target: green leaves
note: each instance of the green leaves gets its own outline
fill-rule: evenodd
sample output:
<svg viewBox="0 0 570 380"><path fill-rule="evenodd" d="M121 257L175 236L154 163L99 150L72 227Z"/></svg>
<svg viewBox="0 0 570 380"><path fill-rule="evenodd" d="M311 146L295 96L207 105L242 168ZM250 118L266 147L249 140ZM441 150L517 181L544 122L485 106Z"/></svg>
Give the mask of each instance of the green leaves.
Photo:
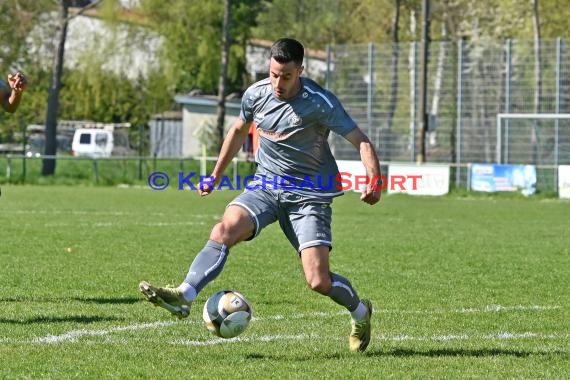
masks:
<svg viewBox="0 0 570 380"><path fill-rule="evenodd" d="M162 37L165 49L161 58L166 64L164 73L169 85L173 86L177 92L188 92L199 87L204 93L213 94L217 92L218 77L220 70L220 57L222 34L223 8L223 2L214 0L194 1L174 0L169 2L167 8L162 0L143 0L141 4L141 10L150 21L150 27ZM243 76L245 41L249 38L251 28L255 22L255 8L261 0L232 1L232 11L234 15L230 32L233 46L240 49L231 49L229 64L229 93L244 88Z"/></svg>

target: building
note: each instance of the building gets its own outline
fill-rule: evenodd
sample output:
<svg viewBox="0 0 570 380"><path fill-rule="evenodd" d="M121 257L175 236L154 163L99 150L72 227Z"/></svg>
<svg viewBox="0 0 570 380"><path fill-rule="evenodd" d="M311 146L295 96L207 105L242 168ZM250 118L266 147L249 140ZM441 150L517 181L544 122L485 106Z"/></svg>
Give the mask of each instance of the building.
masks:
<svg viewBox="0 0 570 380"><path fill-rule="evenodd" d="M182 106L182 112L168 112L160 114L154 116L150 123L150 154L155 157L162 158L182 158L197 157L203 155L203 145L207 143L208 135L215 128L217 111L217 98L213 96L185 95L180 94L175 97L175 101ZM226 99L226 112L225 121L226 131L239 115L241 103L241 99Z"/></svg>

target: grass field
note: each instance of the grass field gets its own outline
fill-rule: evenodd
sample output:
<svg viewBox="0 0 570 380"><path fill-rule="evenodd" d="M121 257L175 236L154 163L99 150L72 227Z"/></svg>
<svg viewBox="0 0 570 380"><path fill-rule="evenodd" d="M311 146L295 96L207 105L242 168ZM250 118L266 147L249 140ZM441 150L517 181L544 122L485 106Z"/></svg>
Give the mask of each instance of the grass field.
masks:
<svg viewBox="0 0 570 380"><path fill-rule="evenodd" d="M298 258L276 225L264 230L257 240L234 247L222 275L201 293L188 320L179 321L142 300L136 285L143 279L160 284L178 284L226 204L237 192L221 191L200 200L194 192L102 187L3 186L0 201L0 379L77 378L86 379L231 378L368 379L387 378L570 378L570 201L467 194L434 198L385 195L382 204L372 207L362 204L352 192L334 202L332 269L350 279L360 294L373 300L375 306L373 340L366 354L348 353L349 315L327 298L315 294L306 287ZM235 340L219 340L209 335L201 321L201 306L209 294L226 287L242 291L253 304L255 318L246 332Z"/></svg>

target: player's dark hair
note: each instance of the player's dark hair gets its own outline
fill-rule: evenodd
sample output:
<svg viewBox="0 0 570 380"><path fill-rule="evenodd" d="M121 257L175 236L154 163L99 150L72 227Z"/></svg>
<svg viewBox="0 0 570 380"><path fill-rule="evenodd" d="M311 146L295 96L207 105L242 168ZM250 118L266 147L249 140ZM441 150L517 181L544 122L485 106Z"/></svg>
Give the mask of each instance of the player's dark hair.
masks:
<svg viewBox="0 0 570 380"><path fill-rule="evenodd" d="M294 39L288 38L282 38L275 41L272 46L270 52L270 58L276 59L275 60L280 63L283 64L293 61L299 66L301 66L303 62L304 56L304 48L302 44L298 41Z"/></svg>

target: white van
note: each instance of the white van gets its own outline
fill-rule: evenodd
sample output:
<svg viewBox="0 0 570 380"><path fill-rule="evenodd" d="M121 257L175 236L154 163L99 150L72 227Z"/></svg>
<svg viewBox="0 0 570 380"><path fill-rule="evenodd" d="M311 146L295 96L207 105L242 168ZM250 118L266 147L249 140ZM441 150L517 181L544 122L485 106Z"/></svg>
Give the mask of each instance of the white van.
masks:
<svg viewBox="0 0 570 380"><path fill-rule="evenodd" d="M72 155L77 156L85 156L98 158L101 157L110 157L113 150L113 131L102 129L90 129L82 128L75 131L72 143Z"/></svg>

